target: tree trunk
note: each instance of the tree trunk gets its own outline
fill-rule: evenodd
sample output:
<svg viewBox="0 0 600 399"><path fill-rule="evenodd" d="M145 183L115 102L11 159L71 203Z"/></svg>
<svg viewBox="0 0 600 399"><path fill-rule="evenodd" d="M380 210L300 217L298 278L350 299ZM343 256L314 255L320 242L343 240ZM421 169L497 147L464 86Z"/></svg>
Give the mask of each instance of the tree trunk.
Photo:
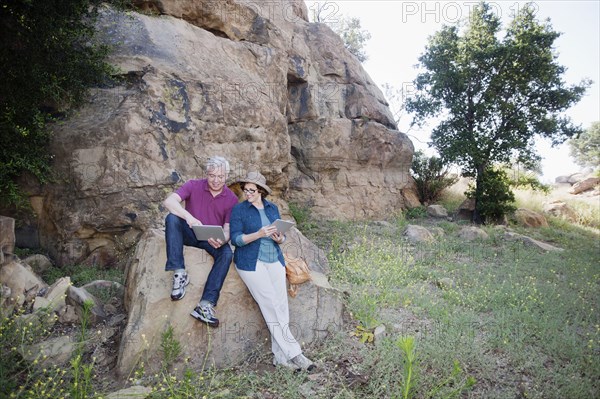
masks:
<svg viewBox="0 0 600 399"><path fill-rule="evenodd" d="M473 214L472 222L479 225L485 222L484 218L481 213L480 210L481 199L483 195L483 189L484 169L485 169L483 165L478 165L477 168L476 180L475 197L475 208Z"/></svg>

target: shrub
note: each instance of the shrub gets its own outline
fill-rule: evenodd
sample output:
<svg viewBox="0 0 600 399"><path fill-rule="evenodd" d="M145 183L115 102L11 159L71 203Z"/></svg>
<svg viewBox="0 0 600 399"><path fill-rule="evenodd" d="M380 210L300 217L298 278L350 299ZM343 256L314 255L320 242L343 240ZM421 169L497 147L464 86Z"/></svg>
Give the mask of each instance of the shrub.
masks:
<svg viewBox="0 0 600 399"><path fill-rule="evenodd" d="M490 223L501 222L507 214L517 209L514 205L515 197L510 187L510 180L504 170L496 169L492 167L485 170L481 184L481 193L477 202L476 207L481 219L485 223ZM470 198L475 197L475 187L471 185L465 195Z"/></svg>
<svg viewBox="0 0 600 399"><path fill-rule="evenodd" d="M32 175L42 184L51 178L51 155L48 150L50 134L45 124L63 116L69 107L78 105L85 97L89 86L103 84L115 70L104 61L108 51L107 46L99 44L95 39L94 23L97 17L100 0L50 0L38 1L10 0L4 3L0 12L0 69L3 73L2 85L0 85L0 184L0 201L22 208L26 202L17 182L18 178L24 174ZM109 3L124 5L124 0L113 0Z"/></svg>
<svg viewBox="0 0 600 399"><path fill-rule="evenodd" d="M443 164L442 159L433 156L428 158L421 150L414 153L411 169L411 174L416 184L419 200L424 204L428 204L437 201L444 189L457 182L458 177L450 175L449 170Z"/></svg>

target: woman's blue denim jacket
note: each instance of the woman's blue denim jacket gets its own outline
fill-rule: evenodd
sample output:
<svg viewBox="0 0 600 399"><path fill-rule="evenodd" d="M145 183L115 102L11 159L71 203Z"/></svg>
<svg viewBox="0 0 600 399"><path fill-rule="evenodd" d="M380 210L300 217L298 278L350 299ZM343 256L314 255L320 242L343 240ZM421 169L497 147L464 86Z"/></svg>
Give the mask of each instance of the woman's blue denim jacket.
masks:
<svg viewBox="0 0 600 399"><path fill-rule="evenodd" d="M261 218L258 209L247 200L234 206L230 219L230 227L231 241L234 245L240 235L253 233L257 231L262 227ZM255 271L260 247L260 240L257 240L243 246L236 246L234 254L234 263L238 269L248 271ZM280 216L277 206L271 202L263 199L265 213L270 222L276 221ZM284 257L279 245L275 245L279 261L285 266Z"/></svg>

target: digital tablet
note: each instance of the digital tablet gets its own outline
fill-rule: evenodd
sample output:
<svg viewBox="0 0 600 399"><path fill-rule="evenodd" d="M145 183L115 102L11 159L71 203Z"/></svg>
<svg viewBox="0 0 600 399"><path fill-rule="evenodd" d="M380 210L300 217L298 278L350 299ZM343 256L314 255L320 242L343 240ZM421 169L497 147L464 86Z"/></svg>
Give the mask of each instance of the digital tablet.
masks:
<svg viewBox="0 0 600 399"><path fill-rule="evenodd" d="M222 226L212 225L197 225L192 227L198 241L206 241L211 238L216 239L220 239L225 242L225 234Z"/></svg>
<svg viewBox="0 0 600 399"><path fill-rule="evenodd" d="M281 233L286 233L291 227L295 225L295 222L287 220L288 221L284 220L278 219L271 224L276 227L278 232Z"/></svg>

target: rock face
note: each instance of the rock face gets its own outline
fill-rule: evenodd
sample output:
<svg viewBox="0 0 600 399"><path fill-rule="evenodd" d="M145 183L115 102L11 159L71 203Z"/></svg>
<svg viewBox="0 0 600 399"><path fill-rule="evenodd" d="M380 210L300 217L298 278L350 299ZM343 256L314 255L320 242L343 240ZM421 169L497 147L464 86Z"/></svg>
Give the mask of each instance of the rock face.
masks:
<svg viewBox="0 0 600 399"><path fill-rule="evenodd" d="M136 5L147 13L120 13L106 8L99 24L105 41L115 46L110 61L120 69L122 80L112 87L94 89L90 101L68 119L55 127L52 148L61 182L31 191L31 202L38 217L40 245L52 251L50 255L59 265L69 261L109 265L118 261L119 253L135 244L146 229L161 227L165 212L160 202L187 179L201 177L205 159L213 155L224 155L232 163L231 181L252 169L261 170L274 190L274 197L311 207L313 213L326 218L357 219L388 216L391 210L415 205L409 174L413 147L406 135L397 131L384 97L353 55L344 49L341 39L325 25L307 22L307 10L303 0L285 0L274 2L241 1L137 0Z"/></svg>
<svg viewBox="0 0 600 399"><path fill-rule="evenodd" d="M125 302L129 313L128 323L121 340L117 372L126 377L130 374L140 360L148 367L158 367L162 359L160 349L161 335L169 325L173 327L174 338L180 342L185 356L190 358L191 368L201 369L205 360L207 365L225 366L234 364L246 358L250 353L271 350L266 326L259 309L232 265L223 287L216 309L220 324L219 328L211 329L189 315L200 299L204 283L212 265L212 259L205 251L186 246L184 253L191 281L182 300L174 302L170 300L171 274L164 271L166 256L164 234L162 230L150 229L140 241L133 262L129 268L126 286ZM296 235L290 235L283 247L284 252L291 254L302 252L311 268L312 281L299 285L296 298L289 298L290 312L290 329L300 344L308 344L326 336L329 331L338 331L342 324L342 304L339 292L330 287L325 276L313 268L319 263L318 251L310 251Z"/></svg>

